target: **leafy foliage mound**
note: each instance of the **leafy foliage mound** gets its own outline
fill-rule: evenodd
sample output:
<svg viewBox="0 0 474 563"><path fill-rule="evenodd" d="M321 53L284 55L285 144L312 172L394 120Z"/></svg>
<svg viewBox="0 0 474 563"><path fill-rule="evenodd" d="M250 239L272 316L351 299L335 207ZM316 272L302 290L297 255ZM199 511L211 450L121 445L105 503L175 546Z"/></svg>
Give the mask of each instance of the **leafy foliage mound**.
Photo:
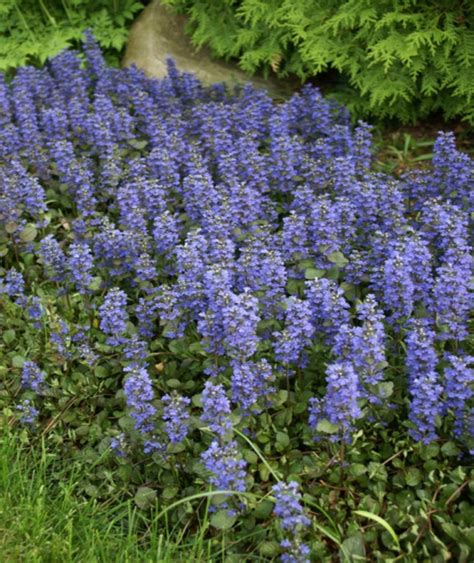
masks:
<svg viewBox="0 0 474 563"><path fill-rule="evenodd" d="M84 494L103 495L118 481L136 483L141 472L145 475L135 500L145 509L159 492L162 505L177 500L172 518L189 520L193 500L207 498L214 528L238 527L251 537L245 544L267 558L281 553L285 561L307 561L310 551L323 560L338 546L343 557L369 552L383 560L420 549L419 556L468 557L472 539L468 457L473 448L473 373L467 347L471 261L467 223L474 193L474 163L456 149L452 134L439 134L431 170L415 171L399 179L371 171L370 128L362 123L352 131L347 112L309 86L280 106L251 86L228 91L221 84L205 89L193 76L179 73L170 61L168 78L151 81L136 69L109 69L90 36L84 45L86 68L72 50L58 55L44 69L20 68L10 84L0 82L0 204L1 396L4 419L42 433L97 464L114 450L115 471L106 468L84 487ZM377 523L362 532L355 517Z"/></svg>
<svg viewBox="0 0 474 563"><path fill-rule="evenodd" d="M106 49L109 60L117 64L119 61L118 57L125 44L128 33L128 26L138 11L143 8L143 3L136 0L22 0L1 0L0 5L0 71L6 71L27 64L42 64L50 57L55 55L66 48L79 43L85 29L92 29L97 40L104 50Z"/></svg>
<svg viewBox="0 0 474 563"><path fill-rule="evenodd" d="M312 0L293 1L289 0L227 0L223 2L204 0L165 0L166 3L190 16L189 30L196 45L208 44L217 56L237 58L242 68L252 73L261 68L274 71L283 76L291 72L305 80L330 69L338 70L345 82L337 93L340 99L356 114L362 117L394 118L406 122L414 121L434 111L441 111L446 118L460 117L474 124L474 6L471 2L439 0L327 0L323 2Z"/></svg>

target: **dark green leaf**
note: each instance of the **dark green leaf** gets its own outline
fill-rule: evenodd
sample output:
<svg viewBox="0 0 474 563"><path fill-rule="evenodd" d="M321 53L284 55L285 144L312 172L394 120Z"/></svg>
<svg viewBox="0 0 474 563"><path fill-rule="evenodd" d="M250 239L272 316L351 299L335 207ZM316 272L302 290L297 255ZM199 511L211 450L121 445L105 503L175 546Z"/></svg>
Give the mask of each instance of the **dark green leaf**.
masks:
<svg viewBox="0 0 474 563"><path fill-rule="evenodd" d="M148 487L144 486L143 487L139 487L135 495L134 499L135 503L139 508L144 509L148 508L154 504L156 500L157 495L156 491Z"/></svg>
<svg viewBox="0 0 474 563"><path fill-rule="evenodd" d="M210 521L211 525L216 528L221 530L225 530L229 529L233 526L237 519L237 515L229 515L229 509L220 509L216 513L212 514Z"/></svg>

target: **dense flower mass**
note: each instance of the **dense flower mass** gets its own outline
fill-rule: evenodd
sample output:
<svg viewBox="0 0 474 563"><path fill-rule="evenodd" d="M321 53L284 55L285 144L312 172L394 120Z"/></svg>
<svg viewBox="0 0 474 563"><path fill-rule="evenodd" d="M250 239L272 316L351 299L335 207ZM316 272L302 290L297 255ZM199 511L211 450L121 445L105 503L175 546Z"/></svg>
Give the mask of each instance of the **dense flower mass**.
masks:
<svg viewBox="0 0 474 563"><path fill-rule="evenodd" d="M268 95L252 88L204 87L192 75L180 74L171 62L167 78L151 81L137 69L109 69L90 36L84 49L85 65L75 52L61 54L42 69L22 68L5 87L0 134L0 305L22 317L36 336L20 351L28 363L13 361L8 377L16 378L22 420L32 425L44 404L64 404L74 395L94 385L101 399L92 415L109 422L108 439L123 431L116 449L171 455L188 455L204 463L186 463L186 474L199 470L214 487L241 491L267 478L246 464L244 436L272 452L274 446L292 473L291 452L306 451L311 439L350 442L354 430L394 423L400 432L408 417L411 437L428 443L450 429L463 448L469 440L473 395L467 343L471 305L472 251L469 236L469 213L474 185L474 162L457 151L451 135L440 135L431 168L410 172L400 179L371 170L369 129L364 123L353 129L346 111L323 97L310 85L278 105ZM292 484L287 490L277 490L283 529L290 522L306 523ZM30 395L41 388L43 375L30 360L38 357L54 388L47 401ZM287 555L303 561L307 550L295 535L282 544ZM19 337L19 325L13 323L4 345ZM133 420L118 417L120 405Z"/></svg>

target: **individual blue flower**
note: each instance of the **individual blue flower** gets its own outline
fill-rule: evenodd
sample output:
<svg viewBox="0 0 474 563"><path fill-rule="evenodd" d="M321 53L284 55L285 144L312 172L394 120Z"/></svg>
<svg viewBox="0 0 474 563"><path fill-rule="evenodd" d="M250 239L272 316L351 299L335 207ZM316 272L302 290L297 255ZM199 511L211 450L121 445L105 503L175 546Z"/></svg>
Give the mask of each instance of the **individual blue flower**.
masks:
<svg viewBox="0 0 474 563"><path fill-rule="evenodd" d="M281 563L310 563L310 548L298 538L294 538L290 539L286 538L280 542L280 545L284 550L280 557Z"/></svg>
<svg viewBox="0 0 474 563"><path fill-rule="evenodd" d="M42 326L39 321L43 318L45 311L40 298L36 296L30 296L25 302L27 314L28 314L29 318L36 322L33 323L34 328L38 329Z"/></svg>
<svg viewBox="0 0 474 563"><path fill-rule="evenodd" d="M69 349L69 333L66 325L63 323L58 332L51 332L50 337L50 341L53 346L55 350L60 356L66 360L71 359L72 355Z"/></svg>
<svg viewBox="0 0 474 563"><path fill-rule="evenodd" d="M392 312L392 319L396 321L409 318L413 310L414 304L415 287L412 277L412 267L409 257L401 250L397 248L392 250L384 265L383 296L385 304Z"/></svg>
<svg viewBox="0 0 474 563"><path fill-rule="evenodd" d="M260 319L258 312L258 300L247 290L240 294L230 293L226 296L222 311L223 319L224 339L228 350L231 355L242 359L250 358L256 351L259 340L257 333L257 326Z"/></svg>
<svg viewBox="0 0 474 563"><path fill-rule="evenodd" d="M110 444L111 449L115 452L116 455L122 458L126 456L127 443L125 434L122 432L111 439Z"/></svg>
<svg viewBox="0 0 474 563"><path fill-rule="evenodd" d="M123 354L126 359L138 364L144 364L145 361L149 353L147 343L142 340L135 333L129 338L123 341Z"/></svg>
<svg viewBox="0 0 474 563"><path fill-rule="evenodd" d="M433 292L433 302L432 307L437 317L437 321L442 330L438 336L442 340L450 339L463 340L468 337L468 323L473 301L472 296L473 285L472 281L473 263L471 252L460 248L449 249L444 256L441 264L437 269Z"/></svg>
<svg viewBox="0 0 474 563"><path fill-rule="evenodd" d="M154 218L153 238L158 252L168 257L171 257L176 246L178 245L180 237L180 224L177 216L173 214L168 210L166 210Z"/></svg>

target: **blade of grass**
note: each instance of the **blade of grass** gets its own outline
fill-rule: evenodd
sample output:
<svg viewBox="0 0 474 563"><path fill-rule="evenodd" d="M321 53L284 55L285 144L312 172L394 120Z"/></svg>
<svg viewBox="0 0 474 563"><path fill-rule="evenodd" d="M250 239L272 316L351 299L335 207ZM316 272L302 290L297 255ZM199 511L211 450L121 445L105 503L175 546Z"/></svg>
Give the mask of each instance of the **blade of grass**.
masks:
<svg viewBox="0 0 474 563"><path fill-rule="evenodd" d="M355 510L354 514L373 520L386 529L394 541L399 552L401 549L399 539L396 533L389 523L385 520L379 516L371 512L363 510Z"/></svg>

